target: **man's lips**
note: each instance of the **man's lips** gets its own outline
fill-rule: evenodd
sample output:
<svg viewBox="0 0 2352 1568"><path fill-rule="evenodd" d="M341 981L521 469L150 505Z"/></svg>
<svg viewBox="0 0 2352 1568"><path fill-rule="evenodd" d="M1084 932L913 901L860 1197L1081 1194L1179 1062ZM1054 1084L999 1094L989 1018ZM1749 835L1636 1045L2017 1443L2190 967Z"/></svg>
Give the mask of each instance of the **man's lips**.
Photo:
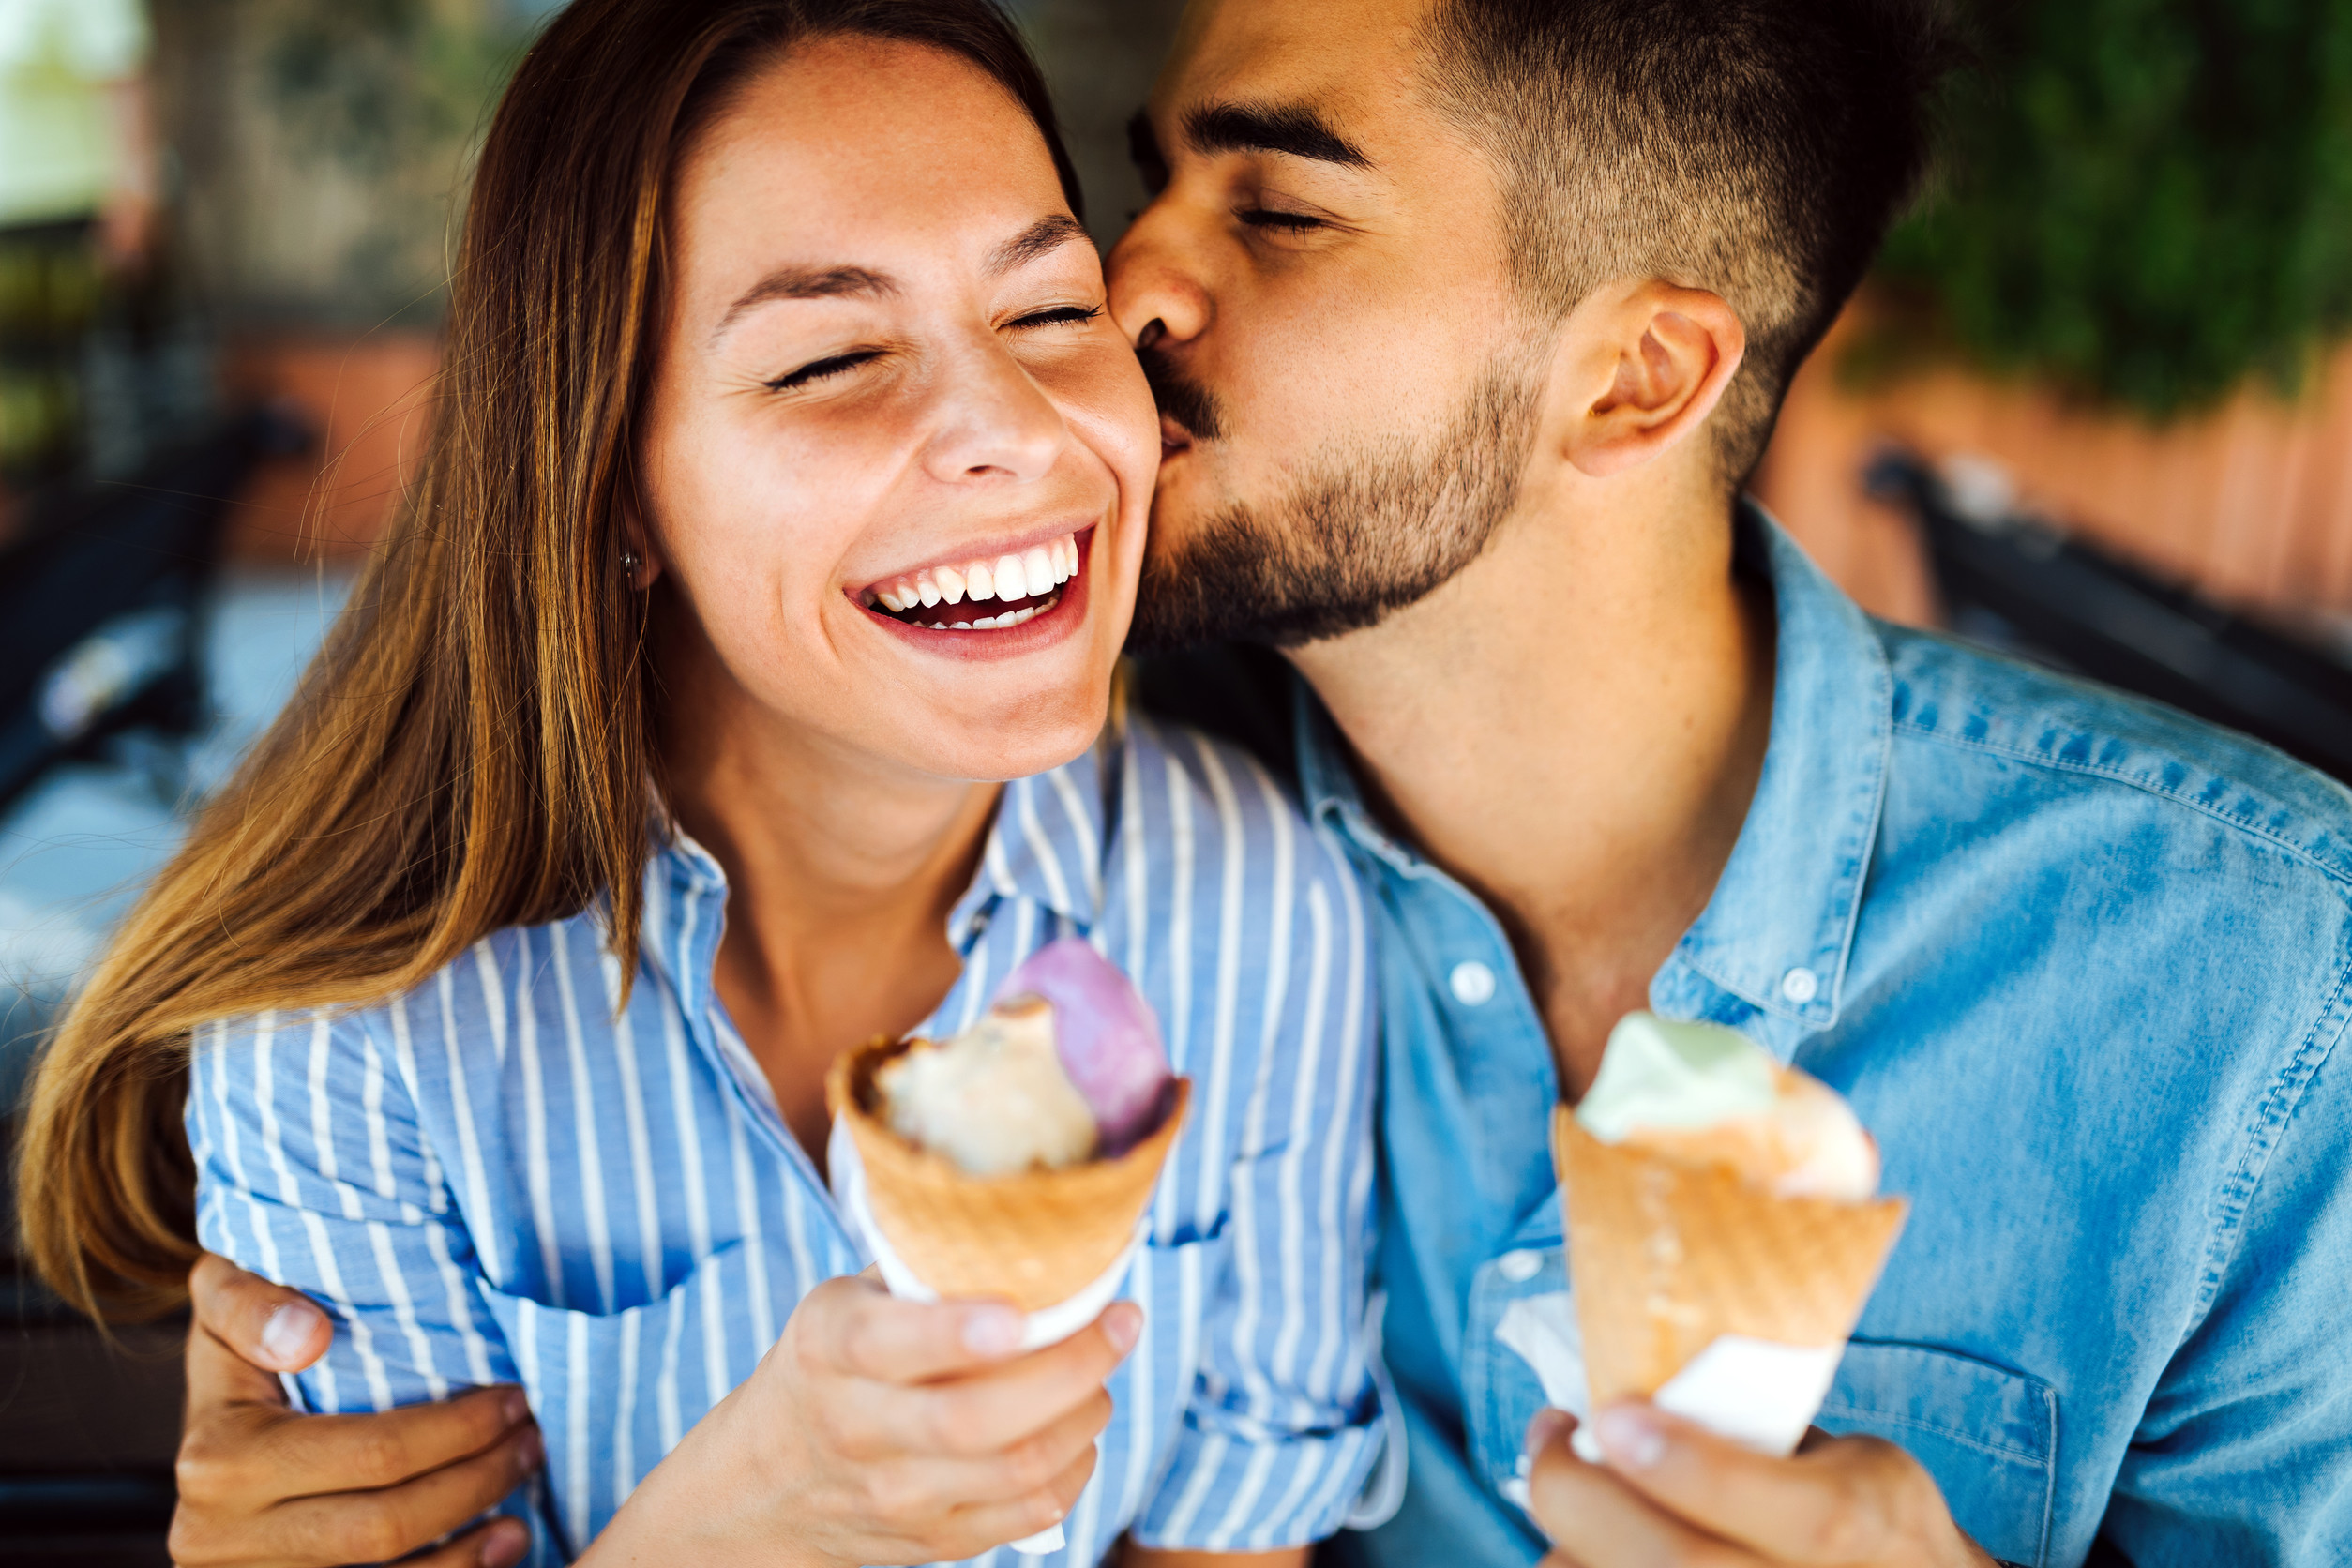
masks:
<svg viewBox="0 0 2352 1568"><path fill-rule="evenodd" d="M1163 412L1160 416L1161 445L1164 459L1191 448L1195 444L1195 436L1170 415Z"/></svg>

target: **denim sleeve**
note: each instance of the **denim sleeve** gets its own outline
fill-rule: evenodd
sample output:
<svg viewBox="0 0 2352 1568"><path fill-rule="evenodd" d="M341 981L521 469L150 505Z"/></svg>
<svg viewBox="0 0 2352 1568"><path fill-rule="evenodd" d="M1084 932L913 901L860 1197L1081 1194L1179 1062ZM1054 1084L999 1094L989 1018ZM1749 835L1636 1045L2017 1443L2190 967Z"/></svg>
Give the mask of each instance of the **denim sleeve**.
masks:
<svg viewBox="0 0 2352 1568"><path fill-rule="evenodd" d="M1169 1466L1131 1530L1137 1543L1162 1548L1246 1552L1303 1545L1334 1534L1348 1515L1380 1451L1382 1423L1364 1337L1372 1224L1373 1003L1365 916L1355 881L1315 837L1291 946L1293 974L1258 1067L1230 1182L1224 1267L1209 1289L1200 1320L1199 1367Z"/></svg>
<svg viewBox="0 0 2352 1568"><path fill-rule="evenodd" d="M2352 1000L2350 976L2329 1013L2306 1039L2297 1063L2315 1063L2299 1093L2282 1095L2267 1156L2259 1159L2211 1308L2165 1369L2119 1471L2102 1533L2139 1567L2314 1568L2352 1562L2352 1357L2345 1335L2347 1292L2352 1292L2352 1063L2343 1041Z"/></svg>
<svg viewBox="0 0 2352 1568"><path fill-rule="evenodd" d="M476 1289L475 1249L418 1123L394 1050L377 1040L359 1017L266 1013L198 1030L192 1051L186 1123L198 1173L197 1228L200 1244L255 1274L304 1291L325 1309L337 1327L332 1347L316 1364L286 1380L300 1408L324 1412L369 1412L440 1398L468 1387L518 1381L512 1357ZM520 1490L501 1508L531 1522L542 1546L547 1539Z"/></svg>

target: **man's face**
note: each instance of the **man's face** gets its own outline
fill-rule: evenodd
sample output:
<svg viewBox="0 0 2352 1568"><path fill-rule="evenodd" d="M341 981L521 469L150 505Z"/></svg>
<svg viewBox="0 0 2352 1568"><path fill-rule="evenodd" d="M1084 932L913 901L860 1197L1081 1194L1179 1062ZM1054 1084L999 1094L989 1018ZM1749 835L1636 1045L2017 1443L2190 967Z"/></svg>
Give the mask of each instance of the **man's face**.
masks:
<svg viewBox="0 0 2352 1568"><path fill-rule="evenodd" d="M1370 625L1467 566L1510 504L1529 451L1548 343L1516 301L1507 271L1493 168L1430 103L1419 76L1414 35L1429 0L1195 0L1136 134L1138 158L1156 197L1111 254L1112 310L1137 341L1162 408L1164 451L1135 636L1146 647L1226 637L1295 644Z"/></svg>

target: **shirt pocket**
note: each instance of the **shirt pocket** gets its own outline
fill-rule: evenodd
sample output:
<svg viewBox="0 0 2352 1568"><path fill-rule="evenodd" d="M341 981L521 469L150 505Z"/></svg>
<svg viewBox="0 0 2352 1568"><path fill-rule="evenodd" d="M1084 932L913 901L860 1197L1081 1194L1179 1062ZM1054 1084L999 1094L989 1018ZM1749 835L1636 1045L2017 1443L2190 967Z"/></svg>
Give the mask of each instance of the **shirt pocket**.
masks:
<svg viewBox="0 0 2352 1568"><path fill-rule="evenodd" d="M1835 1434L1864 1433L1896 1443L1923 1464L1937 1483L1957 1524L1997 1560L2035 1568L2045 1562L2054 1497L2058 1413L2057 1392L2040 1379L1952 1351L1902 1342L1856 1340L1849 1345L1817 1425Z"/></svg>
<svg viewBox="0 0 2352 1568"><path fill-rule="evenodd" d="M771 1282L750 1276L754 1250L736 1241L710 1254L657 1299L609 1314L555 1307L476 1283L486 1306L501 1331L545 1440L547 1462L543 1476L548 1518L560 1533L569 1558L586 1547L636 1485L718 1400L748 1375L768 1346L758 1342L751 1303ZM774 1304L777 1328L792 1303Z"/></svg>

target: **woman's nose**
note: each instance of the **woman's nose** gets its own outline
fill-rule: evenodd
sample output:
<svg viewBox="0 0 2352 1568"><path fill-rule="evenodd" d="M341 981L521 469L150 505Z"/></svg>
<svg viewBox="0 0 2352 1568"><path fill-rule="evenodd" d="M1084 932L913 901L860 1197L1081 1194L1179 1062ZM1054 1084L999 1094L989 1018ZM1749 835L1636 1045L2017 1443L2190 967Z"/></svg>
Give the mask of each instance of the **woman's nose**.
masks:
<svg viewBox="0 0 2352 1568"><path fill-rule="evenodd" d="M1114 248L1107 264L1109 301L1113 318L1132 345L1142 347L1190 341L1206 331L1214 314L1212 296L1193 269L1186 266L1173 218L1164 210L1165 204L1156 204L1142 214Z"/></svg>
<svg viewBox="0 0 2352 1568"><path fill-rule="evenodd" d="M1072 438L1060 410L1003 345L995 343L967 358L945 395L934 434L926 453L926 463L933 477L947 483L995 476L1024 484L1050 474Z"/></svg>

